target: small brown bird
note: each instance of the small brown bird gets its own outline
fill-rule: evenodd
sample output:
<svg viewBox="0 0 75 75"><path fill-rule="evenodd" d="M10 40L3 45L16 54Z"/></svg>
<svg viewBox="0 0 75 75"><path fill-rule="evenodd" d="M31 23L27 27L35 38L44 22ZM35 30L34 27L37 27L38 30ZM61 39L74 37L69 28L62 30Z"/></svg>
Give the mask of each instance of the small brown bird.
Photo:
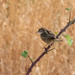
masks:
<svg viewBox="0 0 75 75"><path fill-rule="evenodd" d="M50 31L44 28L40 28L38 31L38 33L39 33L41 38L45 43L49 44L53 42L54 42L54 41L56 38L54 34Z"/></svg>

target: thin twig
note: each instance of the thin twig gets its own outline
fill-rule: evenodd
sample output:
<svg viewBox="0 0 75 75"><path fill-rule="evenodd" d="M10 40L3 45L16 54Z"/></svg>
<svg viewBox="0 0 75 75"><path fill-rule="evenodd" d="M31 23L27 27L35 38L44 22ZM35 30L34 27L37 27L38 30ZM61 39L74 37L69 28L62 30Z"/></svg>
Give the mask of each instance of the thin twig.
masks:
<svg viewBox="0 0 75 75"><path fill-rule="evenodd" d="M29 55L27 55L27 56L31 62L32 64L33 62Z"/></svg>
<svg viewBox="0 0 75 75"><path fill-rule="evenodd" d="M69 21L70 23L71 15L71 9L69 12Z"/></svg>
<svg viewBox="0 0 75 75"><path fill-rule="evenodd" d="M51 48L53 49L49 49L47 52L51 51L52 50L56 48Z"/></svg>
<svg viewBox="0 0 75 75"><path fill-rule="evenodd" d="M75 20L74 18L73 20L69 21L71 22L68 22L66 26L62 29L61 30L56 37L57 38L65 31L66 31L67 28L72 24L74 24Z"/></svg>

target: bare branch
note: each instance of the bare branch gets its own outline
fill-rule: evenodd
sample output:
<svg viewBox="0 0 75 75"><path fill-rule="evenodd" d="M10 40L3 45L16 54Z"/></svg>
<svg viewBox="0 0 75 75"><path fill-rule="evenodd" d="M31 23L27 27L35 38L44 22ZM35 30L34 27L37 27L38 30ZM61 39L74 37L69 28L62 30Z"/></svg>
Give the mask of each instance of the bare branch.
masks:
<svg viewBox="0 0 75 75"><path fill-rule="evenodd" d="M32 64L33 62L29 55L27 55L27 56L31 62Z"/></svg>
<svg viewBox="0 0 75 75"><path fill-rule="evenodd" d="M69 21L71 22L68 22L66 26L62 29L61 30L56 37L57 38L65 31L66 31L67 28L72 24L74 24L75 20L74 18L73 20Z"/></svg>
<svg viewBox="0 0 75 75"><path fill-rule="evenodd" d="M49 52L51 49L50 48L51 48L52 45L55 43L54 42L46 47L44 52L31 65L30 68L28 70L27 74L26 75L29 75L35 65L36 65L36 64L45 54L47 54L47 52ZM69 27L70 25L74 24L75 21L75 19L74 19L70 21L70 18L71 18L71 12L70 11L69 21L66 26L63 29L61 29L61 31L58 33L58 35L56 36L56 38L59 38L59 37L62 33L65 32L67 28ZM50 50L49 50L50 49Z"/></svg>
<svg viewBox="0 0 75 75"><path fill-rule="evenodd" d="M53 49L49 49L47 52L51 51L52 50L56 48L51 48Z"/></svg>
<svg viewBox="0 0 75 75"><path fill-rule="evenodd" d="M69 21L70 23L71 15L71 9L69 12Z"/></svg>

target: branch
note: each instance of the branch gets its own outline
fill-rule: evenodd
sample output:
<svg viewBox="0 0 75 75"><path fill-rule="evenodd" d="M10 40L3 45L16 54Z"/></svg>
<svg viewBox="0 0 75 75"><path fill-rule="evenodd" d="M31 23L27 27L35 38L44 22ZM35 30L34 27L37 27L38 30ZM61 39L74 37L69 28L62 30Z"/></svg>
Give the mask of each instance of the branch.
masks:
<svg viewBox="0 0 75 75"><path fill-rule="evenodd" d="M32 64L33 62L29 55L27 55L27 56L31 62Z"/></svg>
<svg viewBox="0 0 75 75"><path fill-rule="evenodd" d="M66 32L66 30L70 25L74 24L75 20L74 18L73 20L69 21L71 22L68 22L66 26L62 29L61 30L56 37L57 39L65 30Z"/></svg>
<svg viewBox="0 0 75 75"><path fill-rule="evenodd" d="M69 12L69 21L70 23L71 15L71 9Z"/></svg>
<svg viewBox="0 0 75 75"><path fill-rule="evenodd" d="M46 47L44 52L33 62L28 70L27 74L25 75L29 75L29 74L32 70L33 68L40 59L46 54L47 54L48 51L54 43L54 41L52 44ZM73 20L69 21L71 22L68 22L66 26L62 29L61 30L56 37L57 39L65 30L66 32L66 30L70 25L74 24L75 20L74 18Z"/></svg>

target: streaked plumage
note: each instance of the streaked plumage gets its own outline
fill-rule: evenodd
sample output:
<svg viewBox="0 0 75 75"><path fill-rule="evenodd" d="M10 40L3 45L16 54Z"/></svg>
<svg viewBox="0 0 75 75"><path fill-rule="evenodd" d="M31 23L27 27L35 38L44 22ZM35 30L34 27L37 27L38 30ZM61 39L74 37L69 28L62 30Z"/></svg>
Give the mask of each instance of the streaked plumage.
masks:
<svg viewBox="0 0 75 75"><path fill-rule="evenodd" d="M48 44L54 41L55 39L55 35L50 31L44 28L40 28L38 31L38 33L39 33L41 38L44 42Z"/></svg>

